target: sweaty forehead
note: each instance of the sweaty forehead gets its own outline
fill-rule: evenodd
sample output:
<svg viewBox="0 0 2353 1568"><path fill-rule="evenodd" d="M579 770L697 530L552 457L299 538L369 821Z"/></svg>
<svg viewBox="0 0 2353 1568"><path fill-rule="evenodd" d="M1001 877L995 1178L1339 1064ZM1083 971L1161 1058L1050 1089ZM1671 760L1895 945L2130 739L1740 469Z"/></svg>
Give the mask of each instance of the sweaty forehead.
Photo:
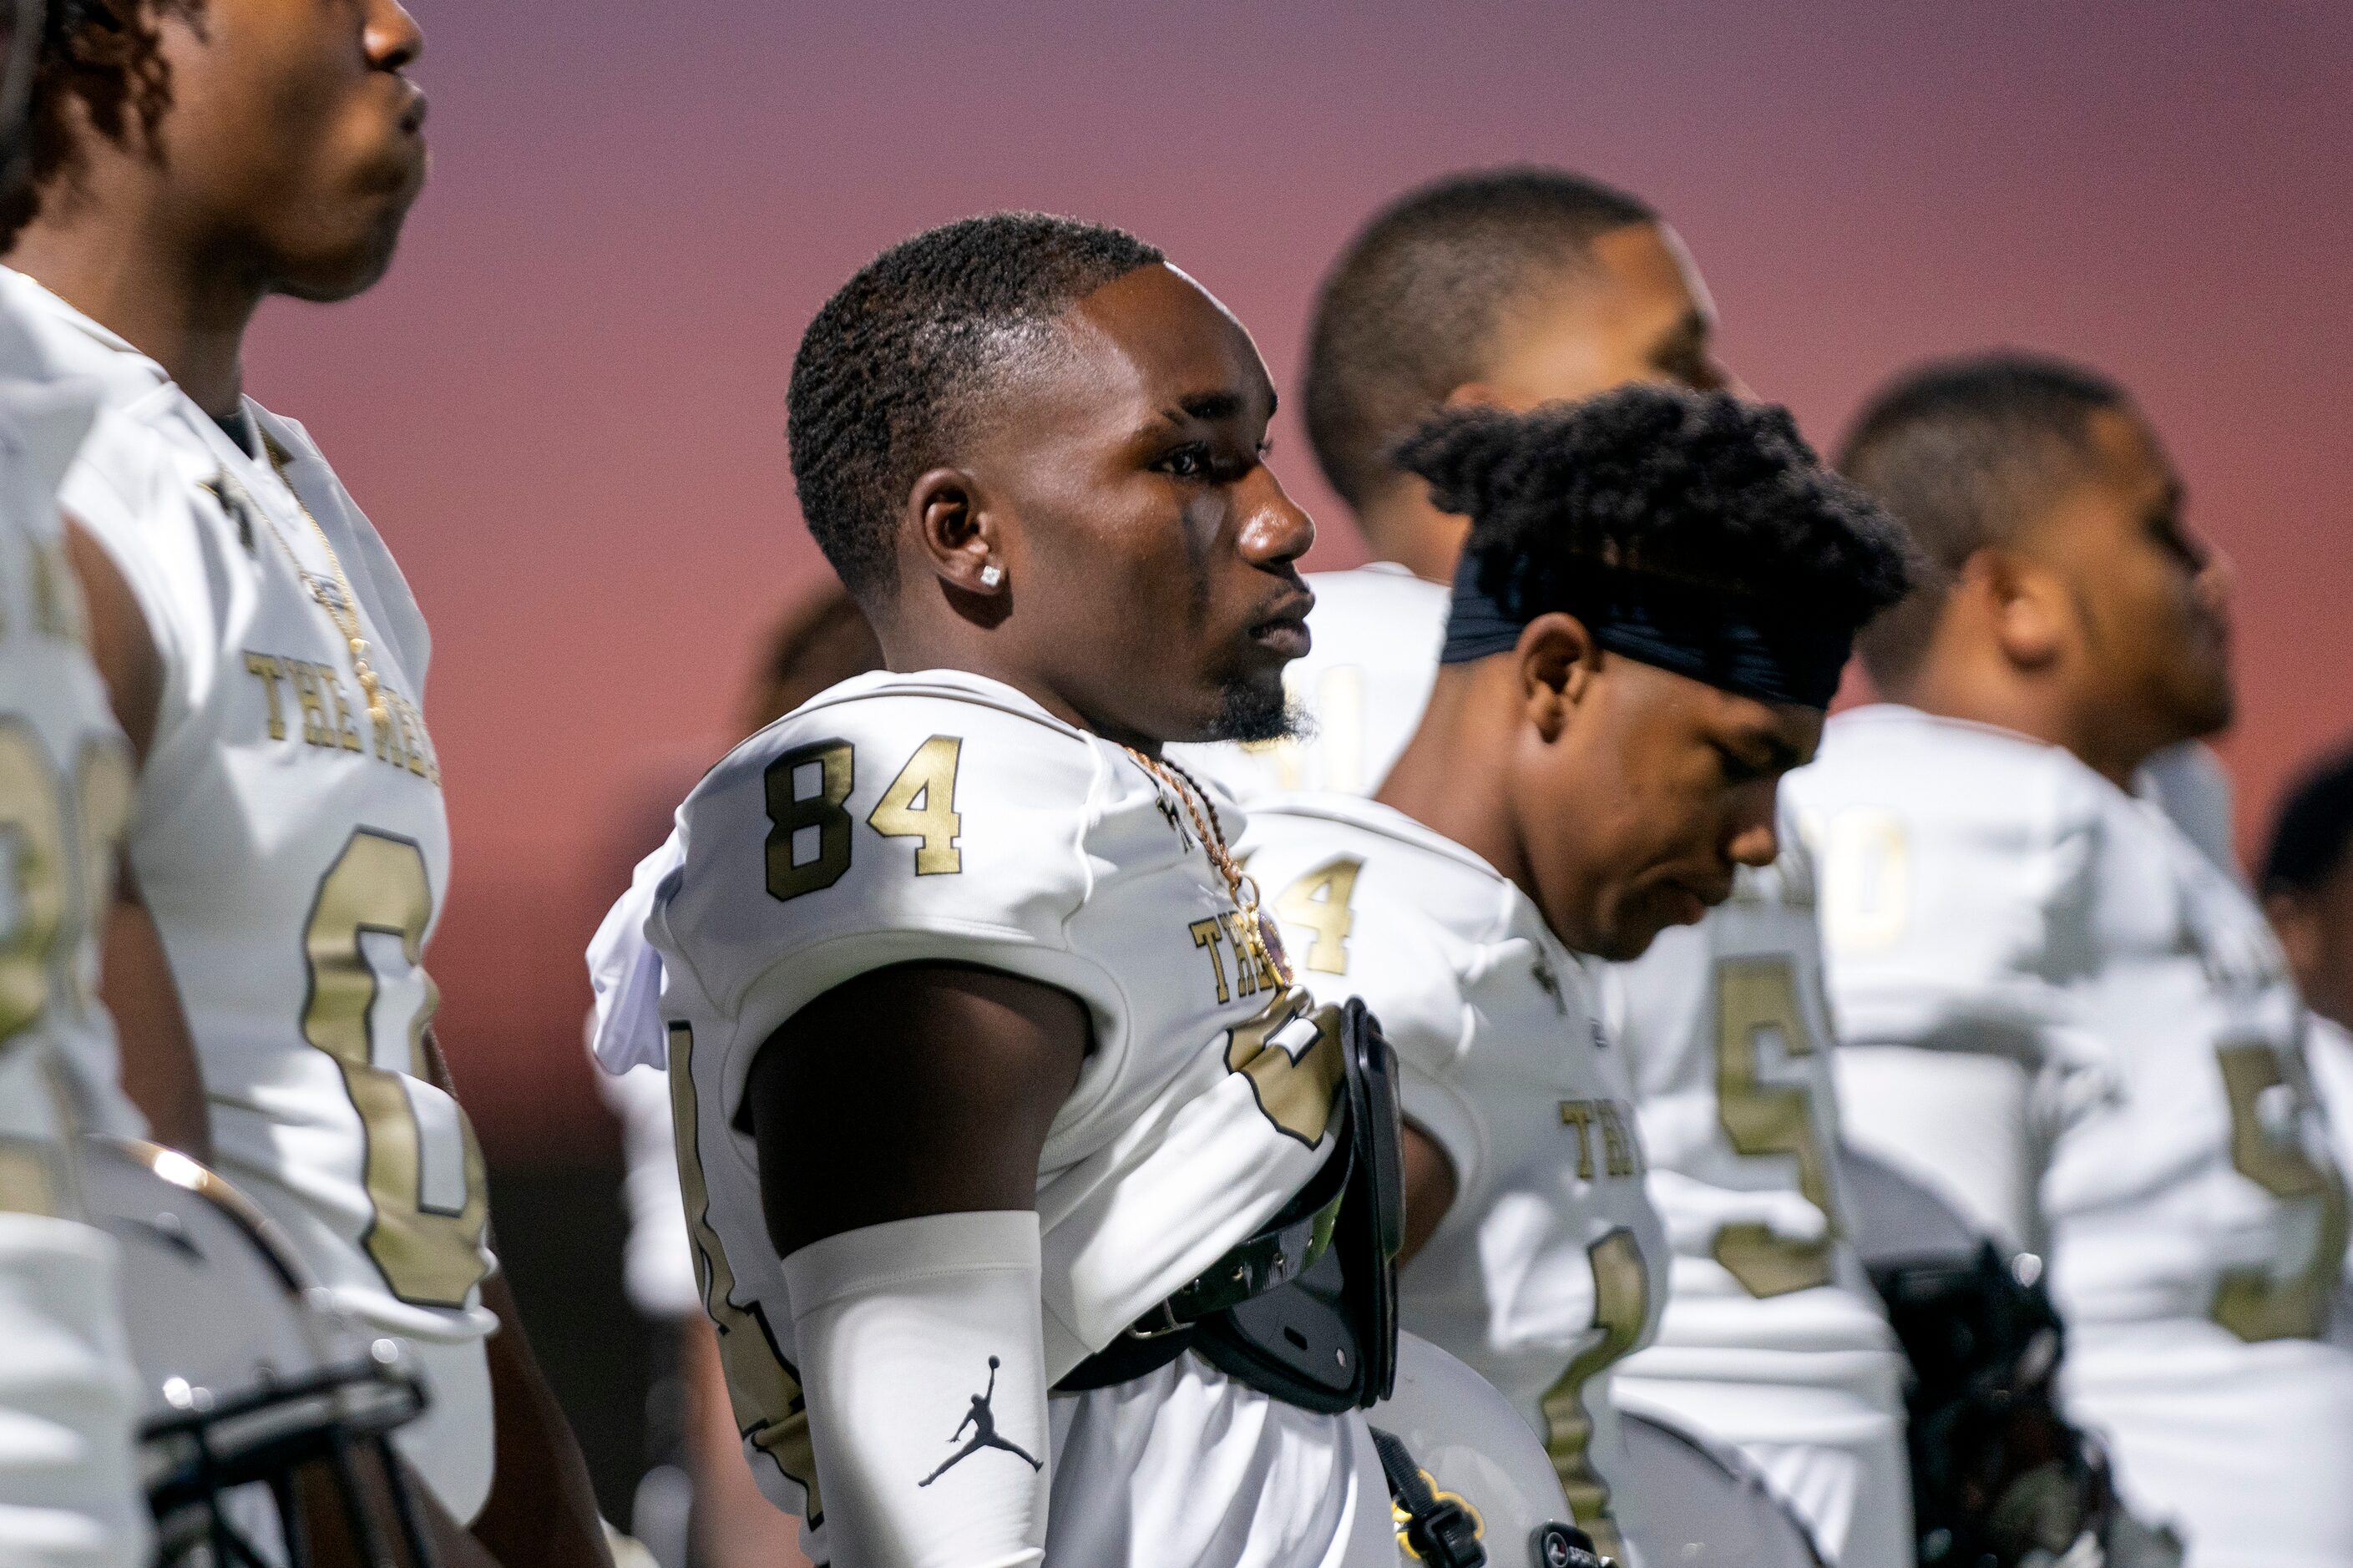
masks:
<svg viewBox="0 0 2353 1568"><path fill-rule="evenodd" d="M1118 397L1130 412L1157 414L1215 396L1238 399L1240 407L1263 417L1271 413L1275 393L1250 335L1223 306L1179 270L1155 264L1127 274L1081 300L1061 322L1076 363L1096 397Z"/></svg>

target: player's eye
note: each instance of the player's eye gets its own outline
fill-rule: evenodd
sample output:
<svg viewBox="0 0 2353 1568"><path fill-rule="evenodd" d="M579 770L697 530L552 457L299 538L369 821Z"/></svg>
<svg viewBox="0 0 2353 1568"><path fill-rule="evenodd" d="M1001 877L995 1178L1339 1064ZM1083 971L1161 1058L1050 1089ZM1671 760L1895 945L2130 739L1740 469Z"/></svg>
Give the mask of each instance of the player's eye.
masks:
<svg viewBox="0 0 2353 1568"><path fill-rule="evenodd" d="M1206 444L1193 443L1178 448L1163 457L1155 467L1176 478L1186 479L1199 479L1208 478L1212 470L1212 457Z"/></svg>

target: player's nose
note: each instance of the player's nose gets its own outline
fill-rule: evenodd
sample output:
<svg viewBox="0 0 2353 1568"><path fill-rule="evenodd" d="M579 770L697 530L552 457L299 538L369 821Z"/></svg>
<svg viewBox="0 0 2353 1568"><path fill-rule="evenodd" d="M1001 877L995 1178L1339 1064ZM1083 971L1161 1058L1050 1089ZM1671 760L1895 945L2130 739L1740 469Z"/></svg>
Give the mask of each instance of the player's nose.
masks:
<svg viewBox="0 0 2353 1568"><path fill-rule="evenodd" d="M1315 526L1311 517L1291 499L1271 470L1261 465L1244 480L1240 498L1243 517L1237 542L1244 558L1256 567L1272 567L1293 562L1303 556L1315 542Z"/></svg>

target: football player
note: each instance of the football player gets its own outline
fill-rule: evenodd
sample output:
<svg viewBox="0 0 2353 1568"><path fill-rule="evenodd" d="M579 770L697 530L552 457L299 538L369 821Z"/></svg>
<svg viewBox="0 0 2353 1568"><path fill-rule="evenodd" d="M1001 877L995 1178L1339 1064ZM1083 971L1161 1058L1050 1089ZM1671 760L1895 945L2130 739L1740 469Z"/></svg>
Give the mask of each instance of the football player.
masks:
<svg viewBox="0 0 2353 1568"><path fill-rule="evenodd" d="M1397 1560L1388 1482L1360 1405L1383 1381L1388 1241L1363 1242L1384 1196L1370 1061L1355 1013L1315 1007L1294 984L1229 847L1240 815L1161 757L1167 739L1265 738L1285 723L1282 667L1304 648L1308 596L1293 567L1314 531L1261 461L1274 392L1248 333L1202 289L1132 236L1069 219L1003 213L933 229L884 252L820 310L797 353L789 403L792 458L804 517L881 639L888 672L844 682L736 749L684 803L646 924L665 979L653 1027L603 1031L606 1067L668 1055L688 1213L750 1458L772 1498L808 1521L812 1559L867 1563L1373 1564ZM1342 1289L1319 1318L1298 1271L1337 1267ZM1255 1336L1265 1306L1299 1337Z"/></svg>
<svg viewBox="0 0 2353 1568"><path fill-rule="evenodd" d="M2263 856L2260 881L2266 911L2277 931L2303 995L2315 1014L2308 1043L2312 1070L2330 1119L2340 1170L2353 1166L2353 752L2343 752L2321 763L2302 776L2281 806Z"/></svg>
<svg viewBox="0 0 2353 1568"><path fill-rule="evenodd" d="M144 1125L117 1088L115 1040L97 992L99 945L132 792L132 759L87 648L81 595L65 551L56 492L96 409L93 389L54 384L13 318L0 310L0 834L7 873L0 884L0 1539L6 1560L40 1568L131 1568L145 1561L151 1531L132 1442L137 1405L119 1300L116 1246L82 1211L75 1145L81 1130L137 1132ZM43 33L43 5L32 3L0 12L0 194L20 174L26 96Z"/></svg>
<svg viewBox="0 0 2353 1568"><path fill-rule="evenodd" d="M712 1327L703 1310L684 1219L667 1072L650 1063L618 1076L597 1074L600 1089L623 1126L629 1226L624 1267L628 1298L644 1316L676 1332L677 1376L670 1390L655 1392L654 1402L683 1394L681 1461L691 1487L689 1527L697 1561L714 1568L786 1568L797 1562L797 1547L791 1521L764 1500L744 1460ZM839 681L881 668L880 648L857 605L829 575L791 598L771 629L739 721L741 734L755 732ZM628 817L636 828L620 870L666 837L676 801L703 773L708 758L683 762L675 787ZM643 1535L648 1522L638 1516L631 1526Z"/></svg>
<svg viewBox="0 0 2353 1568"><path fill-rule="evenodd" d="M2182 484L2148 421L2118 385L2083 367L2016 353L1935 363L1900 378L1869 403L1841 464L1909 528L1925 560L1921 587L1863 634L1859 651L1887 701L1832 720L1819 763L1790 779L1789 793L1817 846L1846 1128L1858 1144L1933 1185L2006 1246L2038 1256L2069 1337L2061 1388L2073 1419L2105 1432L2134 1511L2179 1521L2192 1563L2277 1567L2353 1561L2353 1503L2341 1460L2353 1447L2353 1352L2330 1333L2347 1244L2347 1200L2304 1060L2305 1012L2279 945L2246 891L2131 785L2153 752L2220 730L2231 717L2227 565L2184 524Z"/></svg>
<svg viewBox="0 0 2353 1568"><path fill-rule="evenodd" d="M1681 238L1641 199L1569 171L1531 166L1460 172L1403 195L1374 216L1334 263L1314 302L1303 387L1305 422L1318 466L1355 518L1375 560L1357 570L1314 574L1314 647L1285 677L1302 721L1296 734L1245 747L1185 748L1175 753L1188 766L1215 773L1237 791L1304 788L1371 795L1412 736L1436 673L1451 580L1468 525L1432 503L1424 482L1393 465L1388 449L1444 405L1487 405L1523 410L1641 381L1715 389L1729 379L1712 353L1715 310Z"/></svg>
<svg viewBox="0 0 2353 1568"><path fill-rule="evenodd" d="M97 383L108 410L65 482L100 667L141 766L128 857L168 963L108 962L108 990L138 1087L174 1082L149 1021L184 1019L195 1048L177 1078L203 1093L145 1102L159 1134L216 1163L282 1226L343 1310L406 1342L433 1390L432 1414L401 1433L400 1446L446 1513L504 1562L600 1563L606 1552L578 1453L532 1361L488 1248L481 1157L439 1062L424 952L447 885L448 841L438 764L420 708L429 643L425 624L385 547L302 428L242 395L241 342L263 299L344 300L381 277L425 174L424 99L406 73L422 46L417 25L394 0L210 0L199 8L152 0L70 0L49 37L34 108L37 160L15 220L0 294L55 372Z"/></svg>
<svg viewBox="0 0 2353 1568"><path fill-rule="evenodd" d="M1583 1528L1621 1556L1612 1501L1629 1491L1609 1390L1611 1366L1651 1337L1668 1292L1670 1242L1645 1191L1646 1122L1634 1109L1636 1062L1611 1040L1599 994L1604 960L1635 960L1667 926L1691 924L1732 893L1736 870L1775 862L1777 781L1811 753L1855 627L1904 589L1899 535L1852 488L1820 468L1784 413L1716 393L1633 387L1522 416L1492 410L1451 414L1405 444L1400 459L1443 507L1472 521L1430 707L1376 801L1332 794L1261 801L1248 842L1250 859L1309 982L1357 991L1379 1016L1403 1062L1409 1263L1401 1279L1404 1322L1488 1375L1546 1440ZM1790 1268L1755 1221L1805 1203L1796 1191L1715 1205L1743 1226L1738 1262ZM1756 965L1738 979L1743 1029L1789 1028L1779 969ZM1746 1321L1727 1313L1716 1377L1739 1377ZM1759 1377L1758 1402L1786 1403L1802 1382L1776 1368ZM1885 1326L1862 1342L1886 1361ZM1811 1410L1781 1414L1794 1437Z"/></svg>
<svg viewBox="0 0 2353 1568"><path fill-rule="evenodd" d="M1775 868L1739 872L1733 902L1694 931L1672 931L1643 962L1607 979L1602 1001L1630 1064L1651 1161L1651 1190L1677 1250L1678 1285L1651 1350L1624 1368L1623 1396L1741 1449L1800 1510L1826 1551L1847 1568L1879 1568L1909 1562L1899 1367L1886 1327L1841 1236L1831 1163L1836 1127L1809 865L1793 834ZM1730 379L1711 352L1715 310L1676 234L1641 200L1560 170L1511 169L1457 174L1405 195L1375 217L1335 265L1317 300L1304 378L1310 435L1323 472L1352 506L1378 560L1356 571L1314 575L1315 647L1286 677L1310 731L1297 740L1182 752L1246 789L1303 784L1357 795L1375 790L1413 732L1436 676L1451 579L1466 524L1431 503L1425 481L1389 460L1393 444L1442 405L1531 406L1638 382L1717 388ZM1717 1253L1744 1237L1774 1259L1728 1269Z"/></svg>

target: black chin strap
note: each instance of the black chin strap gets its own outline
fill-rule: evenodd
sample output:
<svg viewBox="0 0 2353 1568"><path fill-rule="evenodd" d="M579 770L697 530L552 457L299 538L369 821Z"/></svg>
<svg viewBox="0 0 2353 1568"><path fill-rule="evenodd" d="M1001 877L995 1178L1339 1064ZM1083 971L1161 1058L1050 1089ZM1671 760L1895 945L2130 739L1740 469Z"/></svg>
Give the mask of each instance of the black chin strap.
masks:
<svg viewBox="0 0 2353 1568"><path fill-rule="evenodd" d="M1458 1499L1435 1495L1430 1479L1399 1438L1387 1431L1374 1426L1370 1430L1392 1500L1406 1517L1403 1537L1411 1553L1429 1568L1484 1568L1488 1559L1477 1519ZM1617 1568L1612 1560L1599 1555L1589 1536L1571 1525L1551 1521L1535 1528L1530 1543L1531 1562L1539 1568Z"/></svg>

